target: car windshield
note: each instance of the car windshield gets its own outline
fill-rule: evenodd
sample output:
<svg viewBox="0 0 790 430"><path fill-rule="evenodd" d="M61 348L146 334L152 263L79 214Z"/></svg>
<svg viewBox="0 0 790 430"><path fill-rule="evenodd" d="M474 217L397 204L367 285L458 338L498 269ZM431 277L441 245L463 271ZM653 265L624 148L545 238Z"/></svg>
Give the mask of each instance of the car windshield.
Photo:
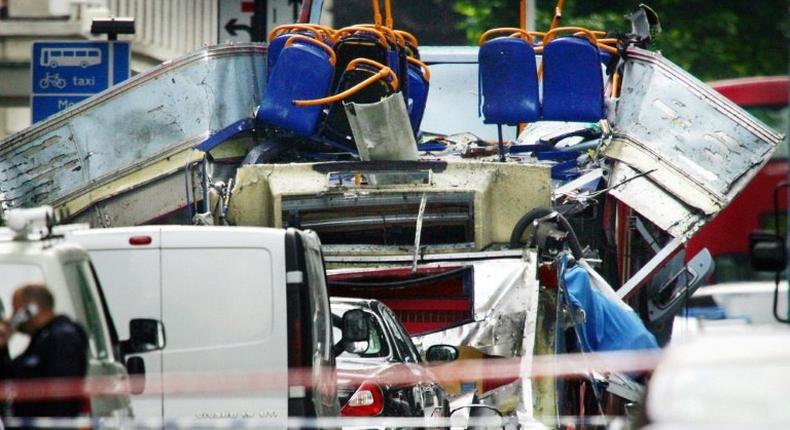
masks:
<svg viewBox="0 0 790 430"><path fill-rule="evenodd" d="M344 347L342 352L337 358L341 359L346 358L382 358L390 356L390 350L386 335L378 318L372 313L364 309L367 318L369 329L369 334L367 342L367 349L363 352L356 353L347 351ZM347 311L354 308L332 304L333 324L333 338L338 343L338 347L341 347L342 337L342 315Z"/></svg>

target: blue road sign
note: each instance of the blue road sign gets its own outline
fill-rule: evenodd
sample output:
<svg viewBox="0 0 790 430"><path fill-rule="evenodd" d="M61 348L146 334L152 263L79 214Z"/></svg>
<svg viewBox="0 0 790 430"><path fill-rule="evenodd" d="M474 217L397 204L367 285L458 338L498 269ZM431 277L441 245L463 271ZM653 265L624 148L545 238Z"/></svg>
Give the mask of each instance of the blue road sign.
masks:
<svg viewBox="0 0 790 430"><path fill-rule="evenodd" d="M82 41L45 41L33 43L31 60L32 72L32 90L31 94L32 121L37 122L129 78L130 66L130 43L125 41Z"/></svg>

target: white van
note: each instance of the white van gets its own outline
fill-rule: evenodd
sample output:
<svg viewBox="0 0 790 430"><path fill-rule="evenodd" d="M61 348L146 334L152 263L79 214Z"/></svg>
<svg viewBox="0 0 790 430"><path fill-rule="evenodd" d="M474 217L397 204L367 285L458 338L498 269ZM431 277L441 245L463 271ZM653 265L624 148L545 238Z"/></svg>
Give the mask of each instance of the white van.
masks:
<svg viewBox="0 0 790 430"><path fill-rule="evenodd" d="M161 390L149 380L142 395L132 398L135 416L201 419L228 418L261 418L284 424L288 416L338 416L339 408L336 398L331 316L325 282L325 275L318 237L312 232L279 229L232 227L144 226L138 227L73 231L66 236L89 250L105 292L111 313L119 325L136 318L158 319L164 323L168 342L163 350L142 354L150 377L153 372L163 374ZM288 387L237 392L231 386L219 387L216 393L172 394L178 381L195 378L245 374L281 376L298 368L311 368L314 390L289 379Z"/></svg>
<svg viewBox="0 0 790 430"><path fill-rule="evenodd" d="M55 300L55 313L69 316L85 328L89 340L88 363L88 375L114 379L111 383L122 387L128 384L127 372L123 365L129 366L129 373L144 373L140 359L130 358L124 363L123 352L146 351L156 349L163 344L158 330L161 325L158 321L137 320L132 323L132 328L125 330L124 337L130 340L120 341L109 313L99 284L94 274L89 256L82 248L74 244L64 242L61 238L62 231L88 226L54 226L52 209L48 206L34 209L17 209L9 211L4 220L9 227L0 228L0 300L2 304L1 319L10 316L13 291L25 283L44 283L52 293ZM91 396L89 408L84 411L93 417L130 416L130 404L128 394L111 395ZM9 351L12 358L23 352L30 340L29 336L16 332L10 339ZM134 338L129 337L130 332L134 333Z"/></svg>

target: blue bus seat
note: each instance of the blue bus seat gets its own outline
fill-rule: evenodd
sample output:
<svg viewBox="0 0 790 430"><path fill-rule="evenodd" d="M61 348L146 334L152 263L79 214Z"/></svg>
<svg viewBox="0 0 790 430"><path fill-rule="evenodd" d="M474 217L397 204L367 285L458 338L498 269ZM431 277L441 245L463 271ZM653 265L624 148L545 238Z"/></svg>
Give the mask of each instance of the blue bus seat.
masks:
<svg viewBox="0 0 790 430"><path fill-rule="evenodd" d="M271 73L288 39L294 35L300 35L314 38L321 41L330 46L334 45L330 35L321 30L305 24L287 24L278 26L270 33L268 38L267 59L267 77L271 76Z"/></svg>
<svg viewBox="0 0 790 430"><path fill-rule="evenodd" d="M543 49L543 120L585 122L597 122L605 116L604 105L604 86L600 53L598 47L585 38L579 37L565 37L549 42Z"/></svg>
<svg viewBox="0 0 790 430"><path fill-rule="evenodd" d="M479 49L479 88L481 99L480 106L485 124L504 124L513 125L540 120L540 107L536 61L534 49L528 41L515 37L500 37L484 42Z"/></svg>
<svg viewBox="0 0 790 430"><path fill-rule="evenodd" d="M317 128L322 110L322 106L295 106L293 101L325 98L330 93L334 70L334 54L328 46L317 40L302 36L296 35L289 38L277 61L268 81L256 117L261 122L286 129L298 135L305 136L313 135Z"/></svg>
<svg viewBox="0 0 790 430"><path fill-rule="evenodd" d="M418 136L420 126L426 106L429 88L430 73L428 67L414 57L410 57L408 67L409 92L407 102L408 112L411 126L414 136Z"/></svg>

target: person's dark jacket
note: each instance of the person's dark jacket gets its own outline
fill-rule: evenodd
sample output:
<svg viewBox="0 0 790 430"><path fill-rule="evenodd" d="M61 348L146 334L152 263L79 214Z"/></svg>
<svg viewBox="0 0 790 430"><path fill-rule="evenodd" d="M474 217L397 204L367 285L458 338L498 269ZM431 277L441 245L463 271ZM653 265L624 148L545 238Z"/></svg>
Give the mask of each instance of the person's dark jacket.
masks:
<svg viewBox="0 0 790 430"><path fill-rule="evenodd" d="M33 335L27 348L21 355L11 360L7 348L0 352L0 378L7 380L11 379L22 380L41 378L59 378L82 377L86 376L88 361L87 355L88 341L85 331L77 324L65 316L57 316ZM82 410L83 398L59 399L23 402L13 401L13 415L20 417L66 417L78 415Z"/></svg>

